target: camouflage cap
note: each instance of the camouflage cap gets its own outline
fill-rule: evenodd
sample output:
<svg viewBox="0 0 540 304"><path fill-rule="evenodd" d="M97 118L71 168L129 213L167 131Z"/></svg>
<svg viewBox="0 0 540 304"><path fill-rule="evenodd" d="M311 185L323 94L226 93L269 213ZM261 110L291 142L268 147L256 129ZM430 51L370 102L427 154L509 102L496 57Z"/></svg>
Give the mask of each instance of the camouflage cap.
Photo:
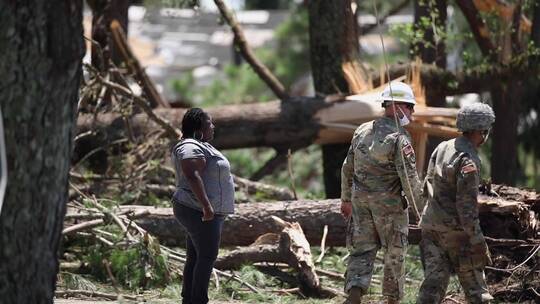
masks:
<svg viewBox="0 0 540 304"><path fill-rule="evenodd" d="M473 103L465 106L458 111L456 124L459 131L463 132L477 130L485 130L490 129L495 120L495 115L491 107L484 103Z"/></svg>

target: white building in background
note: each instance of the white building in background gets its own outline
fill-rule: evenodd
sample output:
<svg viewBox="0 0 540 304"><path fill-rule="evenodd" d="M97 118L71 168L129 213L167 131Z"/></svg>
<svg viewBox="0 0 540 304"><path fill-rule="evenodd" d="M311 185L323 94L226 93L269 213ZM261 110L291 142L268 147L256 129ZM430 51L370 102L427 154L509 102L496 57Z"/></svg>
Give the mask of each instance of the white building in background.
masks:
<svg viewBox="0 0 540 304"><path fill-rule="evenodd" d="M195 77L196 85L207 85L217 77L224 65L235 62L239 56L234 52L233 43L233 35L228 25L220 23L220 15L215 9L215 3L211 0L200 1L201 6L198 10L171 8L148 8L141 6L129 6L129 42L135 54L156 84L161 93L165 95L168 100L174 101L176 97L170 86L170 81L180 77L189 71ZM244 0L230 0L225 2L235 10L235 15L241 23L248 42L252 48L267 47L272 47L274 39L274 31L276 27L287 19L290 11L284 10L258 11L242 11ZM360 37L359 42L362 52L372 55L382 54L379 34L375 31ZM388 25L413 22L412 9L405 9L401 12L388 18L383 27L383 32L388 31ZM385 49L390 52L399 50L399 43L390 36L385 36ZM360 15L358 19L359 25L376 24L374 15ZM85 11L85 19L86 35L90 36L89 31L91 24L91 13ZM85 59L89 61L89 53Z"/></svg>

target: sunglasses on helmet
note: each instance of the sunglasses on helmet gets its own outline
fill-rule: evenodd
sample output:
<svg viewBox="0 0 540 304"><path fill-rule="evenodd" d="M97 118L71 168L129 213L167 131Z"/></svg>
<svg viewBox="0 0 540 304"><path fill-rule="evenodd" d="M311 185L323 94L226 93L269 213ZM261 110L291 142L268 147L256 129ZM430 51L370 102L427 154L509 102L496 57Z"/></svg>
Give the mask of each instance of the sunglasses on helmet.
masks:
<svg viewBox="0 0 540 304"><path fill-rule="evenodd" d="M402 105L404 106L411 111L414 110L414 105L409 103L399 103L397 104Z"/></svg>

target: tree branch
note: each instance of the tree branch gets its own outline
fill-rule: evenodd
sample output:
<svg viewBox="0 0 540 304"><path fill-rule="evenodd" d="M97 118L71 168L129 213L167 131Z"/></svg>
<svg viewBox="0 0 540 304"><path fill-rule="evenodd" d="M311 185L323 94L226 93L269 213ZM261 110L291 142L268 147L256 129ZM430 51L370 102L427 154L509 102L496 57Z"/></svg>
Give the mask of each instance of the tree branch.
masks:
<svg viewBox="0 0 540 304"><path fill-rule="evenodd" d="M384 15L380 17L379 18L380 24L384 23L387 18L397 13L404 8L409 4L410 0L403 0L403 1L399 3L392 8ZM367 34L373 30L377 27L377 23L373 23L375 24L371 24L363 26L359 26L359 35Z"/></svg>
<svg viewBox="0 0 540 304"><path fill-rule="evenodd" d="M154 121L164 129L169 137L176 139L181 136L181 132L172 126L169 122L155 114L152 109L143 98L134 94L130 89L116 83L107 80L97 73L95 73L95 77L105 86L116 91L122 95L132 99L148 116L152 120ZM125 80L120 73L115 73L115 76L120 78L125 83L127 82Z"/></svg>
<svg viewBox="0 0 540 304"><path fill-rule="evenodd" d="M234 36L234 42L243 56L262 80L267 84L277 97L283 100L287 99L288 95L285 90L284 86L280 82L270 71L265 65L256 58L248 44L241 28L235 17L222 0L214 0L222 16L232 29Z"/></svg>
<svg viewBox="0 0 540 304"><path fill-rule="evenodd" d="M509 80L524 79L533 76L537 76L540 71L540 65L530 65L525 62L521 62L511 63L507 65L491 64L488 69L472 69L454 73L447 70L438 68L432 65L422 65L420 68L420 76L423 85L432 89L438 89L446 95L453 95L486 91L495 86L499 86L501 82L505 82ZM391 66L389 72L392 79L408 74L414 63L408 64L400 64ZM380 72L372 72L371 76L374 87L380 86Z"/></svg>
<svg viewBox="0 0 540 304"><path fill-rule="evenodd" d="M171 107L169 103L163 99L163 98L158 92L153 83L144 70L130 48L123 30L119 22L115 20L111 22L110 29L116 47L121 54L125 63L141 85L145 93L153 106L161 106L167 108Z"/></svg>
<svg viewBox="0 0 540 304"><path fill-rule="evenodd" d="M480 17L479 12L472 0L456 0L457 5L458 5L466 18L472 31L476 41L483 55L494 61L495 59L494 53L495 47L490 39L489 28L488 30L487 26Z"/></svg>
<svg viewBox="0 0 540 304"><path fill-rule="evenodd" d="M279 167L285 164L287 160L287 155L285 151L276 151L276 154L270 159L252 175L249 179L253 181L258 181L264 177L265 176L270 174Z"/></svg>
<svg viewBox="0 0 540 304"><path fill-rule="evenodd" d="M112 294L95 291L83 290L58 290L56 291L55 292L55 296L58 297L67 297L84 296L89 297L104 298L110 300L117 300L120 296L126 299L131 300L137 300L137 297L135 296L128 295L124 294L120 295L121 294Z"/></svg>

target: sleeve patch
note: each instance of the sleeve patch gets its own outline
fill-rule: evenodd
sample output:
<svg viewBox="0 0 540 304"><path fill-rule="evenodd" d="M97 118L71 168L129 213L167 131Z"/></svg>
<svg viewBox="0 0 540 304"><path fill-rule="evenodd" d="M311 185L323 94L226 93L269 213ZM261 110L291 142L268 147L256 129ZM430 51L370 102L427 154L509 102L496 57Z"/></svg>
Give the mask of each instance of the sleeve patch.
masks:
<svg viewBox="0 0 540 304"><path fill-rule="evenodd" d="M461 168L462 175L463 174L468 174L466 173L476 172L477 170L477 169L474 163L469 163Z"/></svg>
<svg viewBox="0 0 540 304"><path fill-rule="evenodd" d="M410 143L407 143L402 149L402 150L406 157L407 156L414 155L414 150Z"/></svg>

